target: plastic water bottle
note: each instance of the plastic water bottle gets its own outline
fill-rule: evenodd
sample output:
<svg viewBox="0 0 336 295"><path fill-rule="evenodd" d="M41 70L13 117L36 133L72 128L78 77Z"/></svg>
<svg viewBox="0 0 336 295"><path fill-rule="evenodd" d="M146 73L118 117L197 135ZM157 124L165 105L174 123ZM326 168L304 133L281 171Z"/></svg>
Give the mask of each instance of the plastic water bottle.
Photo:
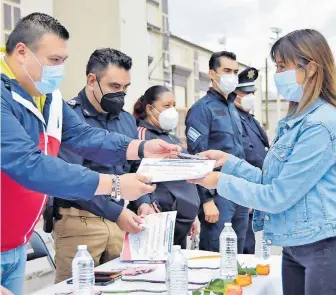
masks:
<svg viewBox="0 0 336 295"><path fill-rule="evenodd" d="M172 252L168 257L166 264L166 277L167 295L188 295L188 266L187 261L181 251L181 246L174 245Z"/></svg>
<svg viewBox="0 0 336 295"><path fill-rule="evenodd" d="M73 279L74 295L92 295L94 291L94 285L95 281L94 276L94 262L92 258L87 250L87 245L78 245L78 251L72 262L72 271Z"/></svg>
<svg viewBox="0 0 336 295"><path fill-rule="evenodd" d="M220 253L221 257L220 266L220 277L223 279L235 279L238 273L237 266L237 236L235 232L232 227L232 223L225 223L224 228L220 236Z"/></svg>
<svg viewBox="0 0 336 295"><path fill-rule="evenodd" d="M264 231L259 231L255 233L255 256L258 261L261 262L268 260L270 257L270 247L266 242L264 238Z"/></svg>

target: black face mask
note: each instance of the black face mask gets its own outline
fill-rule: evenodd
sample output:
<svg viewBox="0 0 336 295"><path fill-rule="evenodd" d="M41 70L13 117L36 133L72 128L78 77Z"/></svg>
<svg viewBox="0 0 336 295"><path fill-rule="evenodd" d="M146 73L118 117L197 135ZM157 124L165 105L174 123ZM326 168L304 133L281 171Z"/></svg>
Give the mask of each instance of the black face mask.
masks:
<svg viewBox="0 0 336 295"><path fill-rule="evenodd" d="M122 91L113 93L109 93L103 94L99 81L97 80L100 89L103 95L100 103L102 110L114 116L119 116L120 113L124 106L125 101L124 100L126 94ZM99 104L99 102L95 96L94 94L95 99Z"/></svg>

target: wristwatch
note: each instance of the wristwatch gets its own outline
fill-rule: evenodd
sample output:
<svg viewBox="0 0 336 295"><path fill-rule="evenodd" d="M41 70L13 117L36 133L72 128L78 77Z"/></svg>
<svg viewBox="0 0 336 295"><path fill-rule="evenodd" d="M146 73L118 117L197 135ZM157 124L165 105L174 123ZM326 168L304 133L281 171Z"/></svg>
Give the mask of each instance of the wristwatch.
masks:
<svg viewBox="0 0 336 295"><path fill-rule="evenodd" d="M118 202L121 200L121 195L120 180L120 176L118 175L112 175L112 189L111 193L110 198L115 201Z"/></svg>
<svg viewBox="0 0 336 295"><path fill-rule="evenodd" d="M143 159L144 157L144 147L146 143L146 141L142 141L139 145L138 151L138 155L140 159Z"/></svg>

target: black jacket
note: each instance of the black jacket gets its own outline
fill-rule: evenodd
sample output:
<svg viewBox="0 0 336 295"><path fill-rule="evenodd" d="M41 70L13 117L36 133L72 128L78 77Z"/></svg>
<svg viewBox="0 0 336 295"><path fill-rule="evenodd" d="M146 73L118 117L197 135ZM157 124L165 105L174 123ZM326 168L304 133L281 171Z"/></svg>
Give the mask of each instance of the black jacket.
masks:
<svg viewBox="0 0 336 295"><path fill-rule="evenodd" d="M156 189L152 195L159 204L163 212L166 211L177 210L177 222L181 222L192 223L198 214L200 205L200 201L196 186L184 181L174 181L170 182L166 182L158 183ZM144 140L161 139L169 143L176 144L181 144L180 140L175 136L153 125L146 121L140 121L138 129L139 138ZM185 149L183 152L187 152Z"/></svg>

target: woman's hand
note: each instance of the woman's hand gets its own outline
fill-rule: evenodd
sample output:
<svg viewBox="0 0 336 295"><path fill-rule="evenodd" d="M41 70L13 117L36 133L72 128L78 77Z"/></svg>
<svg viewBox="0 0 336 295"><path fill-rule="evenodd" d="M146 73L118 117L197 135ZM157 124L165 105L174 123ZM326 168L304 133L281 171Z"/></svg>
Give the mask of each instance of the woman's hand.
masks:
<svg viewBox="0 0 336 295"><path fill-rule="evenodd" d="M188 182L200 185L208 189L215 189L217 188L217 184L222 173L220 172L212 172L208 174L203 178L194 180L188 180Z"/></svg>
<svg viewBox="0 0 336 295"><path fill-rule="evenodd" d="M215 168L216 167L220 167L224 166L226 162L230 155L224 152L217 150L210 150L203 152L199 153L200 156L205 157L211 160L216 160Z"/></svg>
<svg viewBox="0 0 336 295"><path fill-rule="evenodd" d="M199 233L199 228L198 230L199 226L198 227L199 223L197 220L195 220L192 225L189 231L188 235L190 236L190 240L194 240L195 238Z"/></svg>

